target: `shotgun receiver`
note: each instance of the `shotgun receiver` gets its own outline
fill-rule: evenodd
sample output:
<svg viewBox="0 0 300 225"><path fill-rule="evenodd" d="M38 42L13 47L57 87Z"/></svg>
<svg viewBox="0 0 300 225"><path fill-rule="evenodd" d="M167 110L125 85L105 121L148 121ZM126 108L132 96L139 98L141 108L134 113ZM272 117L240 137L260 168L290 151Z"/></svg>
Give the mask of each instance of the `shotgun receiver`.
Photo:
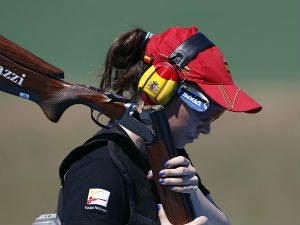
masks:
<svg viewBox="0 0 300 225"><path fill-rule="evenodd" d="M159 183L159 178L158 174L167 160L177 156L168 121L162 106L144 106L141 113L136 112L137 103L117 95L89 86L70 83L63 81L64 75L63 71L53 66L31 53L1 36L0 37L0 91L6 92L32 101L39 105L49 120L53 122L58 122L64 111L69 107L75 104L83 104L114 120L118 123L140 136L145 140L152 170L153 170L154 178L160 198L170 222L177 225L187 223L195 218L194 213L189 195L174 192Z"/></svg>

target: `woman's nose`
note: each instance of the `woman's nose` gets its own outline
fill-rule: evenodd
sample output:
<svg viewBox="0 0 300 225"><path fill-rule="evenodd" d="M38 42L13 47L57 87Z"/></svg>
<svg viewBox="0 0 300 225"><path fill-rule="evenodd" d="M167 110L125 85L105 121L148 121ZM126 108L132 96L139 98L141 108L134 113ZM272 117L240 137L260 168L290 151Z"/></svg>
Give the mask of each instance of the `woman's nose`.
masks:
<svg viewBox="0 0 300 225"><path fill-rule="evenodd" d="M211 128L210 127L211 123L208 121L209 122L205 122L200 128L200 132L207 135L210 133Z"/></svg>

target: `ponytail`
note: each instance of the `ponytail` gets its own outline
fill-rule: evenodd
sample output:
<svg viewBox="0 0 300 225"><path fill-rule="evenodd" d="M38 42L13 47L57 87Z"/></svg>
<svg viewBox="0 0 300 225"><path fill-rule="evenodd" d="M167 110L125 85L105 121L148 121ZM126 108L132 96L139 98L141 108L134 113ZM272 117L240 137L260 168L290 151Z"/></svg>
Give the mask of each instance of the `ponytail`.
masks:
<svg viewBox="0 0 300 225"><path fill-rule="evenodd" d="M144 67L143 57L144 51L141 46L144 41L146 34L145 30L139 29L134 29L123 34L113 41L107 53L105 64L105 68L104 72L100 76L101 80L100 84L100 88L106 90L111 91L119 95L129 94L128 98L129 97L134 100L137 100L138 96L137 92L138 82Z"/></svg>

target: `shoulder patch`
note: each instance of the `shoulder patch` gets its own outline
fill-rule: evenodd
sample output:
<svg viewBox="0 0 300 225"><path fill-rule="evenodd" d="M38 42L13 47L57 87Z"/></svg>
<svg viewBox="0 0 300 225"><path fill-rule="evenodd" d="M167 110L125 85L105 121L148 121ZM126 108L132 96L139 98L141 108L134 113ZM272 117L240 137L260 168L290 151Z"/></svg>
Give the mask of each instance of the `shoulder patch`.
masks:
<svg viewBox="0 0 300 225"><path fill-rule="evenodd" d="M89 192L87 200L87 205L97 205L107 207L108 199L109 201L110 192L106 190L102 189L95 188L91 188L90 190L89 188Z"/></svg>

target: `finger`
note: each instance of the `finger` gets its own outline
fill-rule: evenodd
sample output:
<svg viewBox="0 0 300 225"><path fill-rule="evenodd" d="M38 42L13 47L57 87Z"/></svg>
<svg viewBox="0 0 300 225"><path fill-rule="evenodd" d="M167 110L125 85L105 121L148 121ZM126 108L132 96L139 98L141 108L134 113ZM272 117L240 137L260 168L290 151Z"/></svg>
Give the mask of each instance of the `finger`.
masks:
<svg viewBox="0 0 300 225"><path fill-rule="evenodd" d="M185 225L203 225L207 224L208 218L204 216L199 216L201 217L198 217L189 223Z"/></svg>
<svg viewBox="0 0 300 225"><path fill-rule="evenodd" d="M184 157L182 156L178 156L176 157L175 157L169 160L165 163L165 167L170 168L177 166L181 166L188 167L190 165L190 161Z"/></svg>
<svg viewBox="0 0 300 225"><path fill-rule="evenodd" d="M175 192L184 193L194 193L198 188L199 187L195 185L183 186L170 186L169 184L168 188L173 191Z"/></svg>
<svg viewBox="0 0 300 225"><path fill-rule="evenodd" d="M160 178L159 181L161 184L166 185L196 185L198 184L198 180L197 176L191 176L193 177L187 176L182 176L184 177L179 177L173 178L175 177L169 178Z"/></svg>
<svg viewBox="0 0 300 225"><path fill-rule="evenodd" d="M158 209L158 215L161 225L171 225L171 224L168 219L166 215L162 205L160 204L157 205Z"/></svg>
<svg viewBox="0 0 300 225"><path fill-rule="evenodd" d="M147 173L147 178L148 180L152 180L153 178L153 174L152 170L149 170L148 175Z"/></svg>
<svg viewBox="0 0 300 225"><path fill-rule="evenodd" d="M171 169L165 169L160 171L159 175L162 177L169 177L186 176L192 176L196 175L196 171L194 167L190 166L188 167L179 167Z"/></svg>

